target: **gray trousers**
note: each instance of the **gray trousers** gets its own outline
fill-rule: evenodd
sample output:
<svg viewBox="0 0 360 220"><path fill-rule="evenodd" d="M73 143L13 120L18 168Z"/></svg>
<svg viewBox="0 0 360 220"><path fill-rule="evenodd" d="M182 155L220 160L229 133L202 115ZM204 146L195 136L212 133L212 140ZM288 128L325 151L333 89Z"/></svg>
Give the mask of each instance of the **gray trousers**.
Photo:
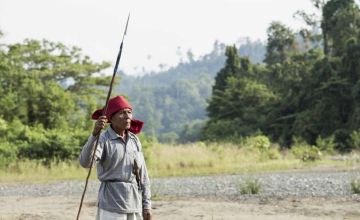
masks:
<svg viewBox="0 0 360 220"><path fill-rule="evenodd" d="M143 220L142 215L139 213L127 213L121 214L113 212L111 212L98 208L97 214L96 216L96 220Z"/></svg>

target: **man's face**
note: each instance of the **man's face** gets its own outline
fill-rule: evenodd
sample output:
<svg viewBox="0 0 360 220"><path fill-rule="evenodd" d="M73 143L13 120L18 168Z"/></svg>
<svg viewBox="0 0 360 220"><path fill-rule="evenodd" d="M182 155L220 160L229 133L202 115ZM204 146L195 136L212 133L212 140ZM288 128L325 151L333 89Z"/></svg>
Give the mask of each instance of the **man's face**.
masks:
<svg viewBox="0 0 360 220"><path fill-rule="evenodd" d="M117 112L111 116L110 120L113 126L117 128L118 129L125 130L130 128L132 116L132 110L128 108L126 108Z"/></svg>

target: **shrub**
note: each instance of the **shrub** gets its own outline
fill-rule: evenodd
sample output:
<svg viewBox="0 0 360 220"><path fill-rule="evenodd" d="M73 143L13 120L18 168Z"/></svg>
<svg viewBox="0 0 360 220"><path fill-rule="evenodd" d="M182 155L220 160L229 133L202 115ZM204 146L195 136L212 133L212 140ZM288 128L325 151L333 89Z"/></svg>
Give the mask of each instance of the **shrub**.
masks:
<svg viewBox="0 0 360 220"><path fill-rule="evenodd" d="M360 194L360 179L355 179L351 181L351 189L352 193L356 194Z"/></svg>
<svg viewBox="0 0 360 220"><path fill-rule="evenodd" d="M324 138L323 139L320 135L316 140L316 145L320 151L331 153L334 153L335 145L336 145L335 140L335 138L332 134L331 136Z"/></svg>
<svg viewBox="0 0 360 220"><path fill-rule="evenodd" d="M2 168L8 166L10 163L15 161L17 157L17 147L7 141L2 139L0 139L0 168Z"/></svg>
<svg viewBox="0 0 360 220"><path fill-rule="evenodd" d="M69 130L59 129L45 129L40 126L33 127L26 127L25 131L18 137L20 141L18 155L21 158L33 159L42 160L46 164L50 164L52 160L59 161L70 159L74 159L78 157L81 147L85 142L88 133L80 130L75 130L67 129Z"/></svg>
<svg viewBox="0 0 360 220"><path fill-rule="evenodd" d="M302 147L293 147L291 150L291 151L296 158L301 160L305 162L311 161L315 161L320 159L321 153L317 147L313 146L304 146Z"/></svg>
<svg viewBox="0 0 360 220"><path fill-rule="evenodd" d="M291 148L291 152L296 158L301 160L305 162L311 161L315 161L321 159L321 151L315 146L311 146L309 145L304 141L302 139L294 138L294 143Z"/></svg>
<svg viewBox="0 0 360 220"><path fill-rule="evenodd" d="M281 153L280 155L279 147L275 145L276 146L271 147L267 152L266 154L268 158L268 159L272 160L276 160L281 158Z"/></svg>
<svg viewBox="0 0 360 220"><path fill-rule="evenodd" d="M350 138L349 142L350 142L349 144L352 149L360 149L360 131L354 131L350 134Z"/></svg>
<svg viewBox="0 0 360 220"><path fill-rule="evenodd" d="M265 151L269 149L270 149L271 143L268 137L263 135L256 135L258 136L247 137L244 142L244 145L248 147L253 148L260 149L261 151Z"/></svg>
<svg viewBox="0 0 360 220"><path fill-rule="evenodd" d="M266 136L262 135L259 135L255 136L247 137L242 141L242 145L250 149L255 150L259 152L262 160L267 160L269 159L273 160L278 159L282 156L281 155L279 151L279 146L275 144L271 144L270 139Z"/></svg>
<svg viewBox="0 0 360 220"><path fill-rule="evenodd" d="M261 185L259 181L255 179L247 178L244 183L239 183L239 188L240 192L242 195L247 194L257 194L259 193L261 189Z"/></svg>

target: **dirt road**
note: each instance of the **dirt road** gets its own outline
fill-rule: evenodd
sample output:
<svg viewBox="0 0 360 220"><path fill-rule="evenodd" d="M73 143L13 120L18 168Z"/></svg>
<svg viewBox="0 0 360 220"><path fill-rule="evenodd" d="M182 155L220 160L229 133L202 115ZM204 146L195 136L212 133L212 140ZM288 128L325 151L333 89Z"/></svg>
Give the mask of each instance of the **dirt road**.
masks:
<svg viewBox="0 0 360 220"><path fill-rule="evenodd" d="M209 220L217 219L236 220L344 220L346 219L351 220L360 219L360 201L352 200L328 200L316 198L310 199L308 198L300 200L292 199L261 201L256 201L236 202L199 199L181 200L170 200L154 201L153 210L155 220L196 220L200 219ZM79 196L66 196L26 197L7 196L0 198L0 220L53 220L76 219L79 200ZM81 215L81 220L93 220L96 212L95 202L96 198L86 198Z"/></svg>

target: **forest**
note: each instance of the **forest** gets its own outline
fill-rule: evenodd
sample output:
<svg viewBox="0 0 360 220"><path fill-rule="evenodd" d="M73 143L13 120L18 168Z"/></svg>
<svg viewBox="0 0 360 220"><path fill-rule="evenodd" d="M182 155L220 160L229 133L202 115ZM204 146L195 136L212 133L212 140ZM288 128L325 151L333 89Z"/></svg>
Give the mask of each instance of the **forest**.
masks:
<svg viewBox="0 0 360 220"><path fill-rule="evenodd" d="M294 142L302 141L321 148L347 152L360 148L360 9L354 0L331 0L327 1L313 0L314 6L322 13L320 17L300 11L296 14L303 19L308 28L296 31L275 20L267 29L267 42L253 41L249 39L239 45L226 45L215 41L212 52L194 60L191 54L177 66L158 73L152 73L139 77L134 77L121 73L116 83L118 86L112 95L125 94L135 108L135 116L145 122L145 130L142 138L155 140L165 143L182 143L199 141L218 142L239 142L244 138L263 134L284 148L290 148ZM0 43L0 167L18 159L35 159L45 161L75 159L90 133L93 123L90 119L92 111L103 105L110 78L101 73L111 65L105 62L99 63L93 62L90 57L83 55L80 48L72 47L59 43L29 39L15 44Z"/></svg>

